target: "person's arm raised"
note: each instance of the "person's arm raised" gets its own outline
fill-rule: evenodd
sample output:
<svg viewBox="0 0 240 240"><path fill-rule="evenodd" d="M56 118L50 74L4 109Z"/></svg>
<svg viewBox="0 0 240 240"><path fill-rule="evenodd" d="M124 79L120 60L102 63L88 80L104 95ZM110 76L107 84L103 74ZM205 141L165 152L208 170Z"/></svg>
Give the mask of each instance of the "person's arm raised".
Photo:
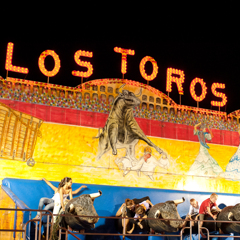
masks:
<svg viewBox="0 0 240 240"><path fill-rule="evenodd" d="M72 192L73 196L74 195L80 192L82 188L87 188L87 186L83 185L77 189L73 191Z"/></svg>
<svg viewBox="0 0 240 240"><path fill-rule="evenodd" d="M45 181L47 185L51 187L54 191L55 192L59 189L56 187L50 182L44 178L41 180Z"/></svg>

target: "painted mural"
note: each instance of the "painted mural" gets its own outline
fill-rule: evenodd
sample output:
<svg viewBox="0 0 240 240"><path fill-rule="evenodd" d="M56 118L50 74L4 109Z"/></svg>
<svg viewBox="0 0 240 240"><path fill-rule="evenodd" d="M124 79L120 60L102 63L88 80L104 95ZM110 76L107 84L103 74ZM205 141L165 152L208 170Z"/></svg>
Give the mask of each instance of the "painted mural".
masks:
<svg viewBox="0 0 240 240"><path fill-rule="evenodd" d="M217 176L221 173L223 172L223 171L215 159L209 154L208 149L210 149L211 148L207 145L206 140L211 141L211 140L213 136L212 132L209 128L207 133L206 127L200 122L194 126L194 135L197 135L200 143L199 153L198 154L188 173L189 175L206 176ZM197 128L200 126L200 129Z"/></svg>
<svg viewBox="0 0 240 240"><path fill-rule="evenodd" d="M222 130L238 131L237 124L240 115L238 110L228 115L224 112L205 109L201 109L194 107L178 105L170 98L163 93L147 85L137 82L129 80L113 79L105 79L95 80L83 84L82 88L76 88L37 82L12 78L8 78L8 83L0 76L0 92L2 100L8 100L25 103L68 109L74 109L82 111L97 112L107 114L109 114L114 100L116 98L118 89L112 83L118 83L123 84L127 81L127 84L136 88L140 87L148 91L140 96L141 104L137 107L133 107L133 114L135 118L149 119L159 121L193 126L199 122L207 123L210 129L211 128Z"/></svg>
<svg viewBox="0 0 240 240"><path fill-rule="evenodd" d="M231 158L227 166L225 172L221 175L224 177L229 179L238 180L240 179L240 145L239 145L236 151L232 157ZM240 136L240 125L238 132Z"/></svg>
<svg viewBox="0 0 240 240"><path fill-rule="evenodd" d="M40 123L36 129L36 138L31 165L19 158L1 156L0 160L1 172L1 179L8 177L32 179L41 179L46 176L50 180L57 181L66 176L71 176L74 182L126 186L217 192L238 193L240 174L239 160L240 162L238 123L239 119L238 114L234 113L227 115L223 112L179 106L163 93L146 85L124 79L97 80L86 83L80 88L69 88L62 86L45 85L41 83L13 80L6 81L2 79L0 102L5 103L6 113L15 111L17 115L28 114ZM7 138L1 130L1 140ZM16 132L21 131L17 127Z"/></svg>
<svg viewBox="0 0 240 240"><path fill-rule="evenodd" d="M41 120L27 114L16 111L12 109L0 102L0 137L1 135L0 141L1 157L3 158L18 159L26 162L30 165L34 164L33 160L32 158L36 142L37 136L41 134L39 130L42 122Z"/></svg>

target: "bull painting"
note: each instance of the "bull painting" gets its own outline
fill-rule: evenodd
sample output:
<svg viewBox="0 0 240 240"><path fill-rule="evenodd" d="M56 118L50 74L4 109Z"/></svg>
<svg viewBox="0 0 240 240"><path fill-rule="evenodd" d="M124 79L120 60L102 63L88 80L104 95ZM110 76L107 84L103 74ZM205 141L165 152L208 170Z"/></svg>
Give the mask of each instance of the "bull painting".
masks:
<svg viewBox="0 0 240 240"><path fill-rule="evenodd" d="M119 94L113 103L112 108L109 115L104 128L99 128L99 134L94 138L99 138L98 153L96 159L99 160L101 159L102 155L112 149L112 154L117 156L117 149L126 148L126 154L132 161L136 162L138 161L135 157L135 146L139 140L143 140L145 142L150 146L154 148L161 154L164 152L161 149L148 139L139 126L133 115L133 108L139 106L141 102L139 98L141 95L142 88L139 93L135 95L133 92L127 90L123 90L124 84L119 89Z"/></svg>

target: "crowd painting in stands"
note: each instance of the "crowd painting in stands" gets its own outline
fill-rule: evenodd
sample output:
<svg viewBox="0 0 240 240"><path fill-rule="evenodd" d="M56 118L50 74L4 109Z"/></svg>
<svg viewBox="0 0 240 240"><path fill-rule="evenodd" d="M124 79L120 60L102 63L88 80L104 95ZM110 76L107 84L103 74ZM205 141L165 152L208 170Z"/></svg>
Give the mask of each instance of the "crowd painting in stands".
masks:
<svg viewBox="0 0 240 240"><path fill-rule="evenodd" d="M209 141L214 137L210 130L213 128L240 132L237 124L229 118L226 122L224 119L214 120L212 116L197 114L192 114L177 112L170 112L143 108L133 105L132 110L133 122L135 117L151 119L194 126L193 134L198 136L199 142L193 143L181 141L151 138L146 136L142 136L141 129L137 129L141 138L132 139L133 147L135 149L134 156L129 156L127 147L123 145L118 153L114 152L113 146L109 149L96 161L94 160L98 154L97 149L100 143L100 139L95 138L98 134L96 129L91 130L82 128L79 135L79 139L95 139L93 140L81 141L78 145L82 145L82 149L77 150L84 156L79 163L79 166L84 165L84 167L92 165L97 168L96 173L102 166L111 170L112 164L115 164L113 169L118 169L123 179L129 180L128 176L134 176L134 180L139 179L135 186L140 186L142 181L149 180L145 183L150 186L149 182L157 182L160 178L163 185L166 178L166 174L181 174L191 176L205 177L226 179L228 181L240 180L240 146L236 149L231 147L210 144ZM60 92L60 97L53 89L51 97L45 88L40 95L37 86L32 93L27 85L23 92L17 84L14 89L10 88L4 88L0 84L1 92L1 98L25 102L68 108L73 108L83 110L94 111L109 114L113 108L113 104L116 99L97 99L89 100L88 97L82 98L81 93L77 93L76 100L71 93L66 97L64 92ZM61 129L66 128L66 132L72 133L76 131L76 127L69 132L70 127L52 125L48 123L43 123L43 137L36 145L35 159L40 162L44 155L44 164L55 160L53 156L58 151L62 140L63 134L54 137L54 142L44 134L50 129ZM63 150L58 157L59 163L64 162L66 158L70 167L73 168L77 165L80 157L76 157L76 152L72 153L75 159L68 160L69 150ZM71 136L64 135L70 143L76 141L76 137L71 140ZM169 182L165 187L178 189L178 185L174 183L174 187L171 187ZM53 147L55 152L51 156L51 150ZM107 166L106 160L111 161L108 167ZM191 159L188 163L185 159ZM117 181L122 178L119 175ZM225 156L221 153L225 151ZM76 169L71 171L76 173ZM110 179L108 183L114 180ZM219 149L224 151L218 152ZM131 180L130 185L132 184L133 180Z"/></svg>
<svg viewBox="0 0 240 240"><path fill-rule="evenodd" d="M54 88L49 95L48 89L44 87L41 95L39 92L39 88L35 85L32 93L30 90L30 86L25 86L23 91L20 84L16 84L14 90L11 84L4 88L3 89L3 84L0 80L0 95L2 99L6 99L20 101L28 103L39 104L58 107L76 109L87 111L99 112L102 113L109 114L114 98L110 95L108 100L103 93L99 99L97 94L93 95L92 101L87 93L84 97L79 91L76 95L76 98L73 97L73 92L69 92L67 98L64 91L60 91L59 95L58 97L57 92ZM143 103L141 108L135 107L133 110L134 117L142 118L172 123L189 125L193 126L199 122L203 122L208 124L209 128L224 130L234 131L238 131L237 120L229 118L225 119L220 117L216 120L212 115L202 114L199 113L195 114L192 111L190 114L186 111L181 112L180 110L176 112L172 108L168 114L167 108L163 108L163 112L159 107L155 110L151 104L149 105L149 109L147 109L147 105Z"/></svg>

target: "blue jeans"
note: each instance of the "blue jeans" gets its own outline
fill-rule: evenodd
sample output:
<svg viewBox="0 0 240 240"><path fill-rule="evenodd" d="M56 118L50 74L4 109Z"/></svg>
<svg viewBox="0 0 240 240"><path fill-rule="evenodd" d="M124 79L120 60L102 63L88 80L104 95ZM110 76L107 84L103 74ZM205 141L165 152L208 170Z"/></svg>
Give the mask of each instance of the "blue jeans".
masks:
<svg viewBox="0 0 240 240"><path fill-rule="evenodd" d="M53 210L54 206L54 200L50 198L41 198L39 202L39 204L38 209L41 210ZM40 215L40 212L38 212L37 215Z"/></svg>

